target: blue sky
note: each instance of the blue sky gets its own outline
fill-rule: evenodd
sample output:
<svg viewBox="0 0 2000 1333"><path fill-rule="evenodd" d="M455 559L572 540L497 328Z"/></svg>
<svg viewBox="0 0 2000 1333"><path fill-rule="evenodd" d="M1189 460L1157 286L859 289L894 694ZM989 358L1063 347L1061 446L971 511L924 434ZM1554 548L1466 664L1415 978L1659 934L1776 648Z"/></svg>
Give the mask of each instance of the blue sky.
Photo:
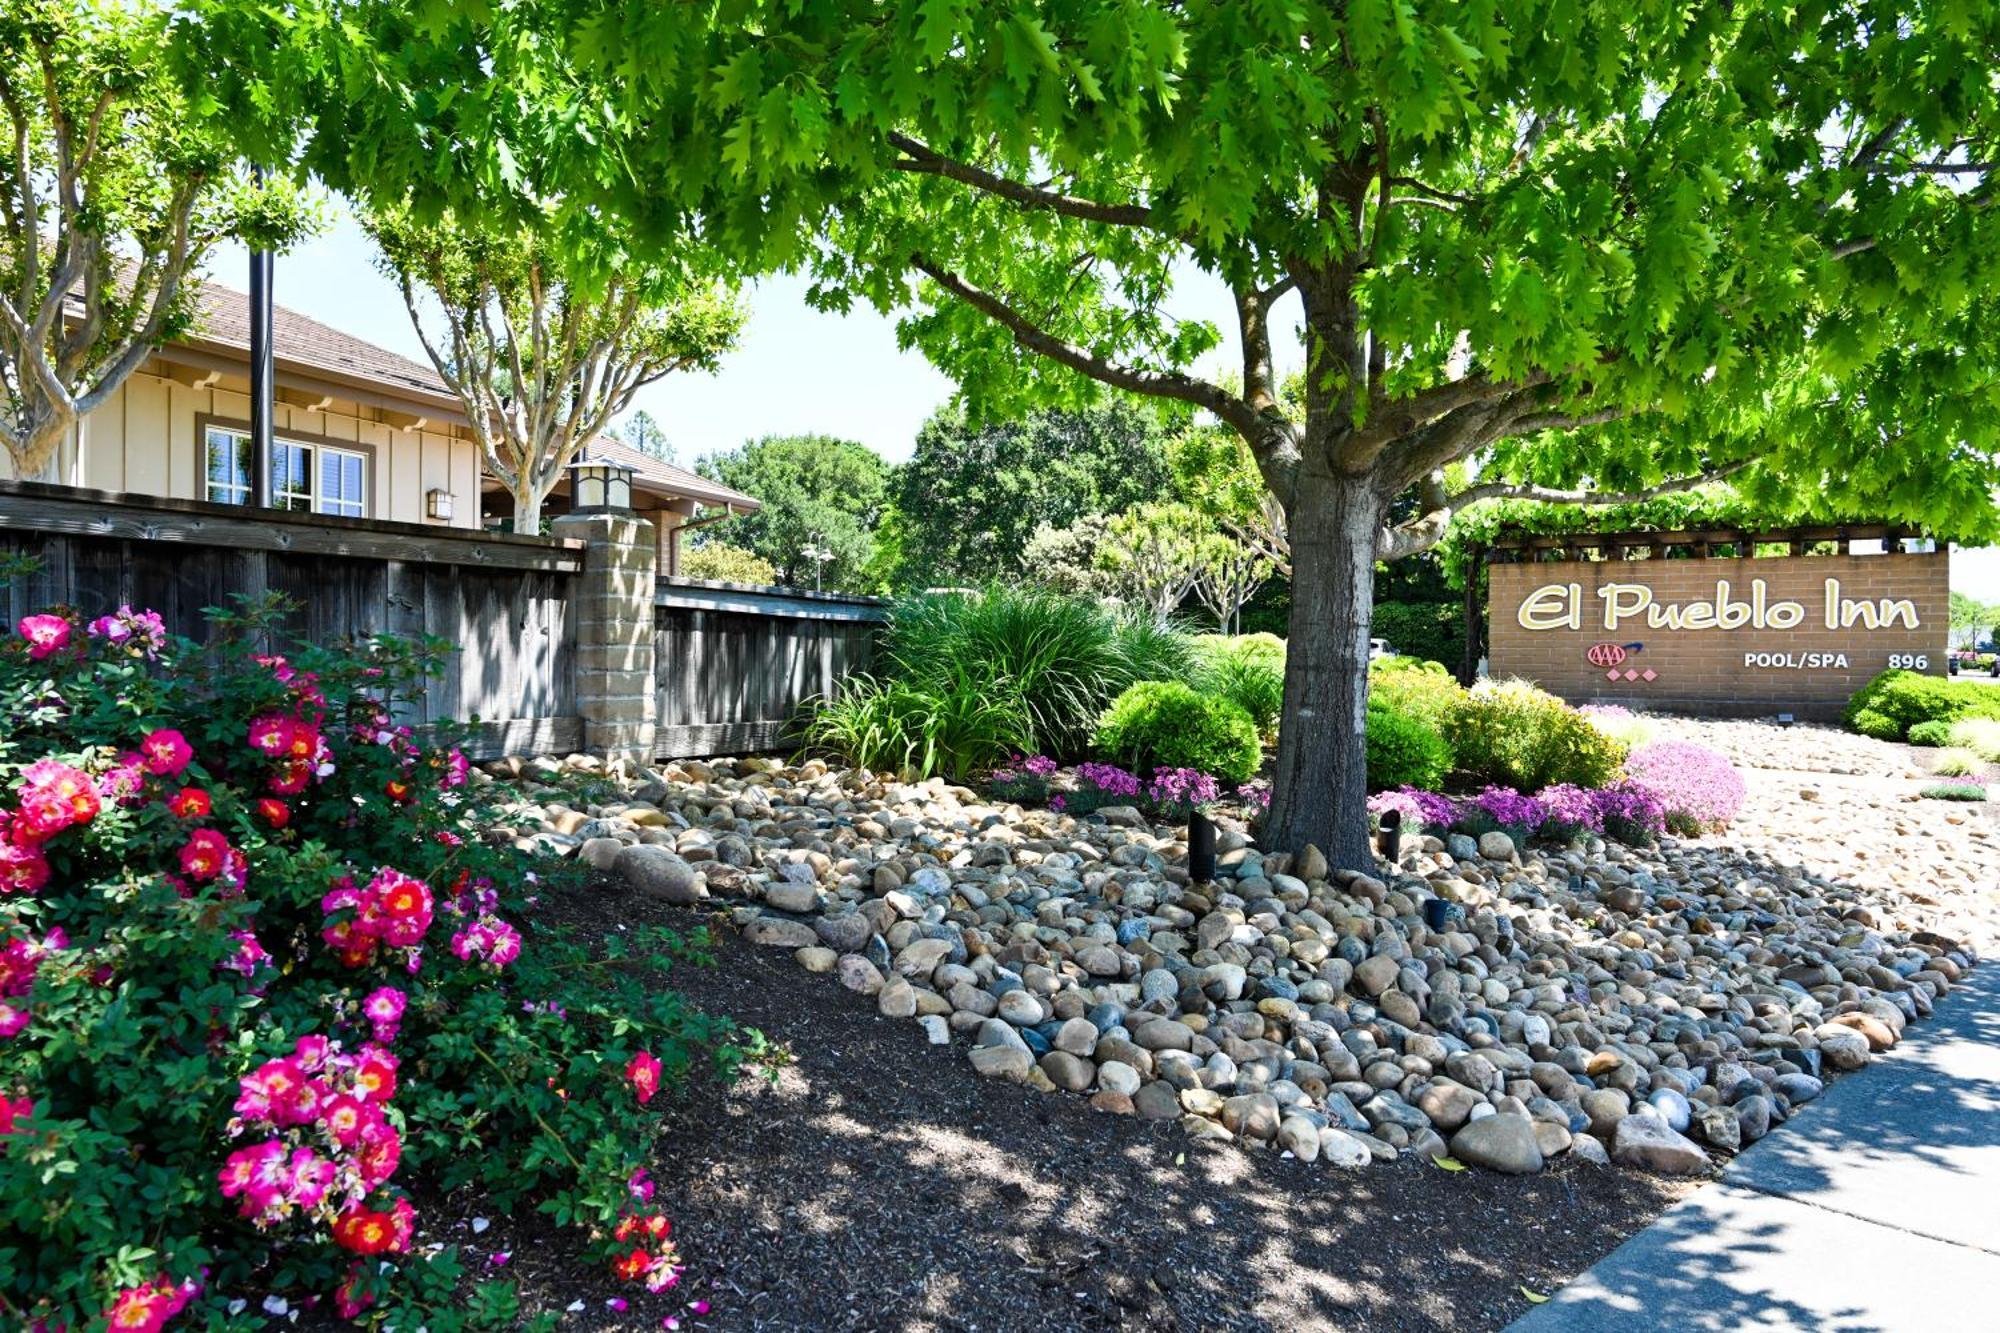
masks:
<svg viewBox="0 0 2000 1333"><path fill-rule="evenodd" d="M859 441L894 461L908 457L920 425L950 398L953 385L918 353L898 350L893 322L864 308L839 316L815 311L804 302L804 280L779 276L757 284L749 294L752 316L741 342L716 375L674 375L642 391L637 403L663 424L683 464L767 434L825 433ZM372 245L344 212L321 236L277 260L275 300L344 331L423 361L424 355L395 287L374 268ZM1220 374L1233 350L1228 303L1220 285L1198 273L1184 273L1176 313L1183 318L1207 318L1225 330L1225 343L1205 370ZM2000 547L1954 555L1951 586L1983 600L2000 601ZM210 266L210 278L239 289L247 287L247 254L234 245L219 252ZM1297 368L1304 360L1293 322L1280 318L1274 329L1281 372Z"/></svg>
<svg viewBox="0 0 2000 1333"><path fill-rule="evenodd" d="M767 434L825 433L862 442L893 461L908 458L920 425L952 396L953 385L918 353L898 350L893 322L863 307L844 315L823 314L805 304L805 280L780 276L757 283L748 294L752 315L740 344L715 375L674 375L641 391L636 403L664 426L683 464ZM395 287L374 268L372 244L344 211L326 232L276 261L275 301L344 331L424 362L425 356ZM1185 318L1207 318L1227 330L1231 312L1221 285L1197 272L1189 272L1176 313ZM248 288L247 255L239 245L221 250L210 265L209 278L237 289ZM1275 329L1282 370L1303 365L1302 351L1294 328ZM1221 351L1210 372L1221 372Z"/></svg>

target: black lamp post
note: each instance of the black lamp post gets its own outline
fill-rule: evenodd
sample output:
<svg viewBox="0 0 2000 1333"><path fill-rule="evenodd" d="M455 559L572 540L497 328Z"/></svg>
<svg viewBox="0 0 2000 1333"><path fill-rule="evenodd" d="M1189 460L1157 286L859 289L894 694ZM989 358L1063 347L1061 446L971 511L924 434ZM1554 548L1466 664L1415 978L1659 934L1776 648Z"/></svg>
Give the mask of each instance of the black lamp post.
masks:
<svg viewBox="0 0 2000 1333"><path fill-rule="evenodd" d="M263 509L271 503L271 476L274 447L274 393L273 302L274 256L271 250L260 248L250 251L250 395L252 462L250 506ZM253 177L260 185L265 178L262 166L253 168Z"/></svg>

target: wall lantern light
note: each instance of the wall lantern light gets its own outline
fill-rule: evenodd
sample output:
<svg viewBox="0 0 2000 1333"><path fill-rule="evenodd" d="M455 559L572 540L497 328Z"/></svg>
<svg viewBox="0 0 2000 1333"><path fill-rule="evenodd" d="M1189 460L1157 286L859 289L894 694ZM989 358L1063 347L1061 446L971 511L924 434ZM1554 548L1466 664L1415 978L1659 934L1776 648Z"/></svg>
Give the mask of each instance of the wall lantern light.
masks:
<svg viewBox="0 0 2000 1333"><path fill-rule="evenodd" d="M593 459L586 456L578 458L570 467L572 512L630 511L631 506L631 483L637 469L604 459Z"/></svg>
<svg viewBox="0 0 2000 1333"><path fill-rule="evenodd" d="M439 488L432 488L426 494L426 511L429 518L448 521L454 516L453 496L449 491Z"/></svg>

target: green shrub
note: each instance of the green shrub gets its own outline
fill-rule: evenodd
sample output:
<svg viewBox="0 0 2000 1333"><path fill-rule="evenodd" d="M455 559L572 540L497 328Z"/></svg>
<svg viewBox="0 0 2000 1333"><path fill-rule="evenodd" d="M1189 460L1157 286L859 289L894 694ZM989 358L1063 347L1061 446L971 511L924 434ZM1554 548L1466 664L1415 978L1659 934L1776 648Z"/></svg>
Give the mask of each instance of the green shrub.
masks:
<svg viewBox="0 0 2000 1333"><path fill-rule="evenodd" d="M1978 783L1963 782L1935 784L1922 789L1920 795L1927 798L1944 800L1974 802L1984 801L1987 796L1986 788Z"/></svg>
<svg viewBox="0 0 2000 1333"><path fill-rule="evenodd" d="M1093 744L1101 755L1138 773L1159 767L1195 769L1232 784L1247 781L1262 765L1262 749L1254 720L1240 705L1223 698L1203 695L1181 682L1148 681L1133 685L1118 696L1099 721Z"/></svg>
<svg viewBox="0 0 2000 1333"><path fill-rule="evenodd" d="M1944 678L1893 668L1874 677L1850 698L1844 717L1850 727L1863 734L1886 740L1904 740L1912 726L1931 721L1951 722L1964 717L2000 718L2000 691L1975 681Z"/></svg>
<svg viewBox="0 0 2000 1333"><path fill-rule="evenodd" d="M1850 727L1858 733L1878 740L1897 741L1902 739L1903 727L1890 716L1872 709L1862 709L1851 714L1847 720Z"/></svg>
<svg viewBox="0 0 2000 1333"><path fill-rule="evenodd" d="M1940 719L1916 723L1908 729L1907 738L1912 745L1935 747L1948 744L1952 723Z"/></svg>
<svg viewBox="0 0 2000 1333"><path fill-rule="evenodd" d="M1578 710L1597 729L1626 747L1628 751L1649 743L1656 738L1658 731L1657 721L1647 716L1618 705L1586 705Z"/></svg>
<svg viewBox="0 0 2000 1333"><path fill-rule="evenodd" d="M1146 616L1109 609L1091 600L1040 590L997 585L978 593L925 594L897 603L883 634L883 676L940 697L963 688L1008 698L1020 714L1018 749L1066 758L1083 754L1098 716L1124 689L1142 680L1190 681L1196 676L1196 652L1191 636Z"/></svg>
<svg viewBox="0 0 2000 1333"><path fill-rule="evenodd" d="M1283 704L1285 651L1283 641L1271 635L1237 636L1203 636L1197 640L1200 661L1195 682L1200 690L1229 699L1249 712L1262 737L1269 739L1276 735Z"/></svg>
<svg viewBox="0 0 2000 1333"><path fill-rule="evenodd" d="M1582 713L1524 681L1489 683L1467 693L1444 727L1455 766L1477 781L1529 791L1560 783L1589 788L1605 787L1617 778L1627 747L1594 727Z"/></svg>
<svg viewBox="0 0 2000 1333"><path fill-rule="evenodd" d="M1932 761L1930 770L1933 775L1943 777L1968 777L1980 772L1981 759L1974 751L1962 748L1947 748L1939 751Z"/></svg>
<svg viewBox="0 0 2000 1333"><path fill-rule="evenodd" d="M849 679L838 694L812 703L800 737L807 748L862 768L926 778L941 774L967 779L1016 753L1032 750L1026 710L1008 683L971 679L959 673L932 686L858 676Z"/></svg>
<svg viewBox="0 0 2000 1333"><path fill-rule="evenodd" d="M2000 762L2000 720L1985 718L1967 718L1954 723L1949 732L1949 741L1951 745L1969 750L1987 762Z"/></svg>
<svg viewBox="0 0 2000 1333"><path fill-rule="evenodd" d="M431 746L393 720L447 648L379 639L352 651L273 649L282 608L274 601L216 620L205 646L167 637L156 616L127 610L84 626L66 613L27 617L20 641L0 643L0 715L19 720L0 759L0 796L15 839L0 845L0 1092L8 1131L0 1148L0 1284L9 1328L104 1329L107 1307L144 1305L198 1278L182 1328L247 1328L229 1299L266 1294L372 1308L369 1323L466 1329L454 1299L457 1250L414 1245L412 1213L441 1198L576 1226L578 1247L594 1251L631 1205L628 1180L651 1161L662 1126L652 1092L712 1063L729 1070L747 1054L726 1022L694 1011L658 982L657 969L690 949L658 929L588 943L563 937L536 904L580 888L570 863L516 851L503 817L458 750Z"/></svg>
<svg viewBox="0 0 2000 1333"><path fill-rule="evenodd" d="M1380 703L1403 715L1419 718L1448 737L1449 723L1467 698L1467 692L1438 664L1397 657L1377 660L1370 668L1370 703Z"/></svg>
<svg viewBox="0 0 2000 1333"><path fill-rule="evenodd" d="M1383 638L1397 654L1456 666L1463 658L1464 626L1462 607L1456 602L1411 601L1407 602L1385 601L1373 607L1372 634Z"/></svg>
<svg viewBox="0 0 2000 1333"><path fill-rule="evenodd" d="M1431 791L1440 790L1451 767L1451 750L1440 730L1423 718L1399 712L1383 704L1371 703L1366 716L1366 749L1367 781L1370 792L1409 787Z"/></svg>
<svg viewBox="0 0 2000 1333"><path fill-rule="evenodd" d="M684 578L760 586L776 585L779 572L771 562L746 549L722 542L710 542L690 549L681 555L679 573Z"/></svg>

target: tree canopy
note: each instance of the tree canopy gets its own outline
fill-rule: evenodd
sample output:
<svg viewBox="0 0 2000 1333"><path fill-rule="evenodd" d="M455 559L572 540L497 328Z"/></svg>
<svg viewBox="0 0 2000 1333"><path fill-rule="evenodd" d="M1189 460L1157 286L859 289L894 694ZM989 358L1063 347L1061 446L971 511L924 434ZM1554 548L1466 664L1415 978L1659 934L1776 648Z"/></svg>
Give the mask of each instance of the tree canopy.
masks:
<svg viewBox="0 0 2000 1333"><path fill-rule="evenodd" d="M912 582L973 584L1019 575L1023 551L1038 526L1066 527L1087 514L1114 512L1158 495L1167 482L1166 425L1158 412L1122 403L1075 412L1043 411L1015 421L980 423L953 409L931 418L919 431L911 459L896 468L891 490L900 540L899 557Z"/></svg>
<svg viewBox="0 0 2000 1333"><path fill-rule="evenodd" d="M724 11L595 0L517 9L341 13L369 48L340 64L306 47L288 65L380 80L397 94L318 120L304 157L351 173L394 162L444 197L558 198L566 219L613 213L669 246L696 232L751 264L810 265L823 306L865 301L902 314L902 336L957 379L972 410L999 414L1091 402L1114 390L1198 408L1238 433L1286 515L1294 574L1287 699L1269 833L1279 847L1316 841L1342 862L1366 861L1361 745L1373 564L1425 548L1467 504L1503 496L1601 501L1732 474L1752 497L1848 493L1884 519L1991 536L2000 434L1994 336L2000 317L1998 10L1945 0L1747 0L1733 5L1425 0L1298 6L1110 0L937 0L916 6L747 0ZM1228 288L1236 371L1227 382L1194 372L1225 331L1176 313L1182 277L1197 270ZM1273 318L1298 322L1307 348L1301 415L1281 410L1271 353ZM1477 477L1455 486L1449 464L1477 458Z"/></svg>
<svg viewBox="0 0 2000 1333"><path fill-rule="evenodd" d="M872 591L875 585L872 564L875 553L874 529L885 507L889 469L879 456L862 444L823 435L766 437L698 462L697 472L760 500L761 510L722 521L709 530L709 540L740 546L776 567L783 583ZM811 557L815 550L826 554L824 560Z"/></svg>
<svg viewBox="0 0 2000 1333"><path fill-rule="evenodd" d="M314 224L312 203L287 181L254 182L239 157L231 123L211 105L185 95L170 74L174 37L164 11L93 0L0 0L0 105L8 146L0 176L0 438L16 476L32 478L48 467L66 431L113 395L161 341L188 332L197 314L200 268L217 243L233 238L280 249Z"/></svg>

